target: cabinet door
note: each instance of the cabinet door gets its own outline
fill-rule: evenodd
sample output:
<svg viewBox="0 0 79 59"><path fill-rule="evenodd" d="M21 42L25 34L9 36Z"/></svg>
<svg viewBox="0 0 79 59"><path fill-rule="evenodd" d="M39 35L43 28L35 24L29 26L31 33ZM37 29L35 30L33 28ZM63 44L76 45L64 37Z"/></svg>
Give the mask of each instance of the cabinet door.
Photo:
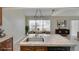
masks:
<svg viewBox="0 0 79 59"><path fill-rule="evenodd" d="M23 51L34 51L36 49L34 47L28 46L20 46L20 50Z"/></svg>
<svg viewBox="0 0 79 59"><path fill-rule="evenodd" d="M2 44L0 42L0 51L2 50L1 47L2 49Z"/></svg>
<svg viewBox="0 0 79 59"><path fill-rule="evenodd" d="M48 51L70 51L70 47L48 47Z"/></svg>
<svg viewBox="0 0 79 59"><path fill-rule="evenodd" d="M2 8L0 6L0 25L2 25Z"/></svg>
<svg viewBox="0 0 79 59"><path fill-rule="evenodd" d="M36 48L35 46L35 51L47 51L47 47L41 46L37 46Z"/></svg>
<svg viewBox="0 0 79 59"><path fill-rule="evenodd" d="M10 38L6 40L7 41L2 42L2 50L5 51L12 51L13 49L13 38Z"/></svg>
<svg viewBox="0 0 79 59"><path fill-rule="evenodd" d="M47 51L47 47L39 46L21 46L20 49L22 51Z"/></svg>

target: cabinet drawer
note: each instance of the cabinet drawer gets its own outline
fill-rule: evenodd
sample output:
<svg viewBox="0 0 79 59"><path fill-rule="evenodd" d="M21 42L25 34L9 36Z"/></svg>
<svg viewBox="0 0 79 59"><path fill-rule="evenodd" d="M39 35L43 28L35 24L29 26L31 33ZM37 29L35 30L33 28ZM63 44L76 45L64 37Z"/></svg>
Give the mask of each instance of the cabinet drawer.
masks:
<svg viewBox="0 0 79 59"><path fill-rule="evenodd" d="M47 51L47 47L43 47L37 46L22 46L20 47L21 51Z"/></svg>

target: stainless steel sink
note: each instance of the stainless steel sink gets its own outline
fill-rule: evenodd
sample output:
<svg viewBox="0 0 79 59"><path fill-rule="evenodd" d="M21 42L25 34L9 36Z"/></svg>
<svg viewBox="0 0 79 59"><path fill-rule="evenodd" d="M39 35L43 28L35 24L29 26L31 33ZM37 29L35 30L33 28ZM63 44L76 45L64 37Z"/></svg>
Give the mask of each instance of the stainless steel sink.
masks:
<svg viewBox="0 0 79 59"><path fill-rule="evenodd" d="M41 38L37 37L31 37L33 38L28 38L27 37L26 42L44 42L44 38L40 37Z"/></svg>

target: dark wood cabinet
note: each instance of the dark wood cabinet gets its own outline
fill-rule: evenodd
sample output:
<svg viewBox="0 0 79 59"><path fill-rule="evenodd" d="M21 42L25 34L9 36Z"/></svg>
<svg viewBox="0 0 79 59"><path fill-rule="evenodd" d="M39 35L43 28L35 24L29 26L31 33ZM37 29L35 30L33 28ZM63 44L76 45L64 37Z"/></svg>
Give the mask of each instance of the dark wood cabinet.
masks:
<svg viewBox="0 0 79 59"><path fill-rule="evenodd" d="M70 47L48 47L48 51L70 51Z"/></svg>
<svg viewBox="0 0 79 59"><path fill-rule="evenodd" d="M59 34L63 36L66 36L70 34L70 33L69 29L56 29L55 32L55 34Z"/></svg>
<svg viewBox="0 0 79 59"><path fill-rule="evenodd" d="M70 47L59 47L61 46L56 47L48 46L50 47L42 46L21 46L20 49L22 51L70 51Z"/></svg>
<svg viewBox="0 0 79 59"><path fill-rule="evenodd" d="M2 7L0 7L0 25L2 25Z"/></svg>
<svg viewBox="0 0 79 59"><path fill-rule="evenodd" d="M0 51L13 51L13 38L10 38L0 43Z"/></svg>
<svg viewBox="0 0 79 59"><path fill-rule="evenodd" d="M20 49L22 51L47 51L47 47L41 46L21 46Z"/></svg>

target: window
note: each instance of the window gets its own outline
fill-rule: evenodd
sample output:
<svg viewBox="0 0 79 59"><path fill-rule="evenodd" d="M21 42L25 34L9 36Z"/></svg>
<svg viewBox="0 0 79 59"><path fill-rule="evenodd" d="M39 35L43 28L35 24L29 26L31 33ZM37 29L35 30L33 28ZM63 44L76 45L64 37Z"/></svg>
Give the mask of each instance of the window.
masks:
<svg viewBox="0 0 79 59"><path fill-rule="evenodd" d="M50 20L29 20L29 31L37 31L35 30L44 31L50 31Z"/></svg>

